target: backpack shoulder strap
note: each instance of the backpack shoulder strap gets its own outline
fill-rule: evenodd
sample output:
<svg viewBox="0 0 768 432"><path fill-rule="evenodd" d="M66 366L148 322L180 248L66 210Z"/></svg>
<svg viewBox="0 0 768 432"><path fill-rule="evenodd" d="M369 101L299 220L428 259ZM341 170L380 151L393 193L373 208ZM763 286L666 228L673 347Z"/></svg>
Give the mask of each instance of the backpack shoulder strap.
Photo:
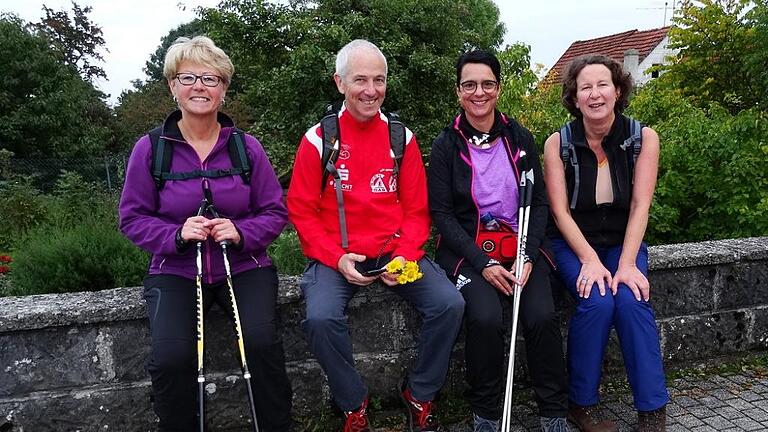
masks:
<svg viewBox="0 0 768 432"><path fill-rule="evenodd" d="M321 166L322 174L321 193L324 189L329 175L335 168L335 163L338 158L340 146L340 135L338 115L336 111L330 106L326 110L327 114L320 120L320 126L322 141L322 145Z"/></svg>
<svg viewBox="0 0 768 432"><path fill-rule="evenodd" d="M637 120L631 118L630 131L630 135L632 142L632 155L633 163L636 162L641 150L642 144L642 127L641 123Z"/></svg>
<svg viewBox="0 0 768 432"><path fill-rule="evenodd" d="M151 173L158 191L163 188L165 180L162 175L169 173L170 169L173 152L173 143L166 140L162 135L162 125L150 131L149 134L152 149L151 156Z"/></svg>
<svg viewBox="0 0 768 432"><path fill-rule="evenodd" d="M250 184L251 167L246 152L244 140L244 132L237 128L233 128L227 145L230 159L235 170L241 177L246 185Z"/></svg>
<svg viewBox="0 0 768 432"><path fill-rule="evenodd" d="M389 135L391 151L394 162L394 174L396 177L399 173L400 164L404 155L406 143L406 129L403 123L399 120L399 116L394 113L388 113Z"/></svg>
<svg viewBox="0 0 768 432"><path fill-rule="evenodd" d="M569 122L562 126L559 132L560 136L560 153L561 159L565 167L570 161L570 148L573 146L572 141L572 136L571 123Z"/></svg>
<svg viewBox="0 0 768 432"><path fill-rule="evenodd" d="M575 148L572 141L572 122L567 122L560 130L560 153L564 168L567 173L568 165L573 166L574 182L574 187L569 202L570 209L575 209L578 199L580 183L580 169Z"/></svg>

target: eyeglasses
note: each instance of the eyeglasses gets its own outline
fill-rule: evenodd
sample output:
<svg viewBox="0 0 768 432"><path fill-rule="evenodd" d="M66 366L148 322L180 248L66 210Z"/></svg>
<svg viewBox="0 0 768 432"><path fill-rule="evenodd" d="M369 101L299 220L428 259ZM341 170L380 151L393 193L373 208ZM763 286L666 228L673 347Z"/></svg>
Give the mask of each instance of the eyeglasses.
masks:
<svg viewBox="0 0 768 432"><path fill-rule="evenodd" d="M198 78L204 86L209 87L215 87L219 85L224 79L220 77L215 75L197 75L189 73L178 73L175 77L180 84L185 86L189 86L194 85Z"/></svg>
<svg viewBox="0 0 768 432"><path fill-rule="evenodd" d="M485 80L479 83L475 81L464 81L459 84L460 89L465 93L474 93L477 89L479 84L484 92L489 93L495 91L498 87L498 82L493 80Z"/></svg>

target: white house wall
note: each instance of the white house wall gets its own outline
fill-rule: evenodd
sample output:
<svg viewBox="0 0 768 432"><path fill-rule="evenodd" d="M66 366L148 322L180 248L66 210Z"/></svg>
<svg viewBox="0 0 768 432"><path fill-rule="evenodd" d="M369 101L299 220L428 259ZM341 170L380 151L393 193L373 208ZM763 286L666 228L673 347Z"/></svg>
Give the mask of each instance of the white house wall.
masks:
<svg viewBox="0 0 768 432"><path fill-rule="evenodd" d="M666 35L662 40L649 54L645 59L639 63L638 70L641 71L640 77L635 77L635 83L638 85L643 85L652 79L651 74L645 72L655 64L669 64L667 57L676 56L679 50L675 49L668 49L669 38Z"/></svg>

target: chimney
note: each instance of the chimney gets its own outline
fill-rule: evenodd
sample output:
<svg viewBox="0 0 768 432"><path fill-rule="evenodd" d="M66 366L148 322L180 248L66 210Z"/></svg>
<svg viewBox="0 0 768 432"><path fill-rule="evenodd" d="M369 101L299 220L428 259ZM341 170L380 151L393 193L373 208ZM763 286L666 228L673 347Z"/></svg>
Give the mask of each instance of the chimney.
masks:
<svg viewBox="0 0 768 432"><path fill-rule="evenodd" d="M638 70L639 66L639 52L635 49L629 49L624 52L624 58L623 65L624 71L630 73L634 82L637 82L641 78Z"/></svg>

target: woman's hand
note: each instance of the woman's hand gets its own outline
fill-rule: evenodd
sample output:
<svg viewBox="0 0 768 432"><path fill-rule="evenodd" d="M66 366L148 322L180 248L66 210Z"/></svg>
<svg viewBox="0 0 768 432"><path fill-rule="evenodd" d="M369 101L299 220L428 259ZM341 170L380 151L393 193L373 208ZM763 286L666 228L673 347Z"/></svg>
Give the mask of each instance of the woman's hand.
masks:
<svg viewBox="0 0 768 432"><path fill-rule="evenodd" d="M216 242L220 243L223 241L228 241L233 245L239 245L241 240L240 234L230 219L222 218L214 218L204 222L203 226L209 230L210 234Z"/></svg>
<svg viewBox="0 0 768 432"><path fill-rule="evenodd" d="M622 265L620 264L611 283L611 289L615 296L619 283L625 283L633 293L637 301L643 300L648 301L650 297L650 288L648 280L642 272L638 269L636 265Z"/></svg>
<svg viewBox="0 0 768 432"><path fill-rule="evenodd" d="M494 265L484 268L481 275L493 286L504 295L509 296L513 294L515 284L520 284L523 288L532 269L532 263L529 262L524 264L522 277L520 281L515 277L514 273L508 270L503 265Z"/></svg>
<svg viewBox="0 0 768 432"><path fill-rule="evenodd" d="M587 261L582 264L581 270L576 280L576 288L578 296L582 298L588 298L592 290L593 284L597 283L600 295L604 296L606 292L606 287L610 287L615 295L615 291L612 286L612 275L598 259L593 261Z"/></svg>
<svg viewBox="0 0 768 432"><path fill-rule="evenodd" d="M193 216L186 220L182 227L181 234L181 238L186 242L195 241L193 242L201 241L205 241L211 233L210 228L206 227L205 223L209 221L205 216Z"/></svg>

